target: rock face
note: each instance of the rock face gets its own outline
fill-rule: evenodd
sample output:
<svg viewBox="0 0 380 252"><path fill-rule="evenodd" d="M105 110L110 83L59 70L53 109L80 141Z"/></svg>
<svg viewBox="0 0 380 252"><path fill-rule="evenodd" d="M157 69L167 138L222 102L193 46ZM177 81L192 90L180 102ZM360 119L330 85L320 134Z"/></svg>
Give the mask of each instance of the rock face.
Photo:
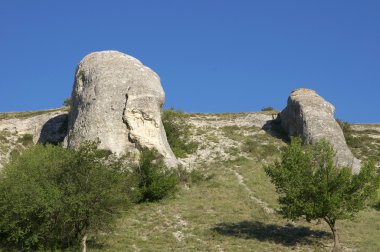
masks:
<svg viewBox="0 0 380 252"><path fill-rule="evenodd" d="M100 143L100 148L108 149L117 154L122 154L136 151L142 148L156 149L164 158L168 166L174 167L177 161L167 141L165 131L161 119L161 112L165 97L165 94L161 85L159 76L153 71L131 56L115 51L103 51L89 54L78 65L75 75L75 81L71 99L71 110L69 114L68 133L64 143L69 147L76 147L86 140L94 140L99 137Z"/></svg>
<svg viewBox="0 0 380 252"><path fill-rule="evenodd" d="M0 119L0 171L4 163L8 162L12 152L17 151L21 151L25 149L26 145L39 143L44 144L56 144L62 142L66 135L67 125L67 111L63 108L55 109L43 111L12 113L16 114L10 118L4 117L7 119ZM25 141L25 137L32 137L26 143ZM0 118L5 115L3 113Z"/></svg>
<svg viewBox="0 0 380 252"><path fill-rule="evenodd" d="M10 119L0 120L0 132L6 131L12 134L21 135L29 134L33 136L33 143L49 144L55 144L59 143L63 141L66 135L67 125L67 117L68 119L67 111L63 109L51 109L53 110L39 111L42 112L38 115L32 116L25 116L21 111L19 118L14 118Z"/></svg>
<svg viewBox="0 0 380 252"><path fill-rule="evenodd" d="M301 136L304 142L312 144L321 139L325 139L331 143L336 153L336 162L338 166L347 166L352 167L353 172L356 173L360 171L360 161L354 157L347 145L342 130L334 118L335 109L333 105L326 101L313 90L300 88L293 91L288 99L287 107L280 113L281 125L288 134L290 136Z"/></svg>

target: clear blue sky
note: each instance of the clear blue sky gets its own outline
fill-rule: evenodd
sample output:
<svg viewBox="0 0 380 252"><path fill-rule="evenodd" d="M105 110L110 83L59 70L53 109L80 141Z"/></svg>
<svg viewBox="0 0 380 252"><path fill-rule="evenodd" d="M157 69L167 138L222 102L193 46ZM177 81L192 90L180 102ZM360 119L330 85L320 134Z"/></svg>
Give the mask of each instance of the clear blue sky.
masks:
<svg viewBox="0 0 380 252"><path fill-rule="evenodd" d="M352 122L380 122L380 1L356 0L260 0L166 0L102 1L0 0L0 111L19 111L51 108L60 106L63 100L70 95L76 66L85 55L93 51L113 49L118 50L136 57L159 74L166 93L166 107L174 107L190 112L230 112L257 111L266 106L272 106L278 109L284 108L288 95L294 88L303 87L314 89L337 108L336 117Z"/></svg>

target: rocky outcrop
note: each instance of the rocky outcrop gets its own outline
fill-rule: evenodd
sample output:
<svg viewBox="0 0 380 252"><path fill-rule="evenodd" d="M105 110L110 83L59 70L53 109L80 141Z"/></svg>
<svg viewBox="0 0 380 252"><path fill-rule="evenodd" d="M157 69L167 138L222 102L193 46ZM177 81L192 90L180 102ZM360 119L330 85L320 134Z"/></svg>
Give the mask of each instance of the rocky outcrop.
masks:
<svg viewBox="0 0 380 252"><path fill-rule="evenodd" d="M338 166L347 166L352 167L353 172L357 173L360 169L360 161L354 157L347 145L342 130L334 118L335 109L333 105L326 101L313 90L303 88L294 90L288 99L287 107L280 113L280 118L282 126L289 136L300 136L303 140L305 142L312 144L321 139L325 139L331 143L336 153L336 162Z"/></svg>
<svg viewBox="0 0 380 252"><path fill-rule="evenodd" d="M67 112L65 108L56 109L41 111L26 112L12 113L4 113L0 114L0 170L4 164L9 160L11 153L17 151L17 152L21 151L31 144L41 143L42 144L57 144L63 141L66 135L67 125Z"/></svg>
<svg viewBox="0 0 380 252"><path fill-rule="evenodd" d="M169 166L175 166L177 161L167 141L165 131L161 119L161 112L165 97L165 94L161 85L159 76L153 71L131 56L115 51L103 51L89 54L78 65L75 75L75 81L71 99L71 110L69 115L68 132L65 142L68 147L76 147L86 140L100 139L100 148L108 149L117 154L133 153L142 148L156 149L162 155Z"/></svg>
<svg viewBox="0 0 380 252"><path fill-rule="evenodd" d="M14 118L6 119L0 121L0 131L5 131L15 135L22 135L29 134L33 136L33 143L40 143L44 144L49 143L56 144L62 142L66 136L68 112L63 108L58 109L54 109L42 111L32 112L23 112L15 113Z"/></svg>

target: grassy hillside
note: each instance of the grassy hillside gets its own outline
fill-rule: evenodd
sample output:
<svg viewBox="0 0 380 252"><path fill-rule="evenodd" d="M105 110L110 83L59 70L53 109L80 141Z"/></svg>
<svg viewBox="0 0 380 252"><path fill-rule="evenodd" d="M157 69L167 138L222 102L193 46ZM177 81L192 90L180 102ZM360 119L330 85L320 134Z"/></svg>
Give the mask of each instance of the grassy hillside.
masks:
<svg viewBox="0 0 380 252"><path fill-rule="evenodd" d="M278 124L265 122L274 118L276 112L266 111L257 113L211 114L184 114L178 115L187 125L187 141L192 143L192 153L179 159L184 168L195 171L196 176L181 184L175 196L160 202L139 204L130 209L118 220L116 228L111 233L104 233L96 240L90 238L89 251L306 251L328 251L332 248L333 242L328 226L324 223L288 222L276 214L274 210L278 207L275 189L262 168L280 156L281 151L287 144L287 140ZM344 251L380 251L380 204L361 213L352 221L341 221L337 225ZM365 159L371 157L380 163L380 125L351 125L346 135L350 147L357 157ZM8 153L12 149L22 149L31 143L32 136L26 131L22 132L5 129L0 132L0 154ZM32 117L56 111L33 112L0 114L0 126L8 119L18 119L33 123Z"/></svg>
<svg viewBox="0 0 380 252"><path fill-rule="evenodd" d="M175 197L158 203L140 204L128 211L118 222L117 228L111 234L104 234L98 241L93 241L90 251L294 251L329 251L333 246L328 226L324 223L288 222L279 217L273 210L277 207L277 197L274 186L270 182L262 167L278 157L281 149L287 144L281 137L281 132L267 132L256 126L250 125L254 120L247 120L247 114L233 114L205 115L200 114L188 115L187 119L191 126L192 141L200 143L197 152L181 160L187 168L199 170L204 176L200 181L182 185ZM355 220L338 222L341 241L346 251L380 251L380 208L373 207L361 213ZM257 117L263 116L258 112Z"/></svg>

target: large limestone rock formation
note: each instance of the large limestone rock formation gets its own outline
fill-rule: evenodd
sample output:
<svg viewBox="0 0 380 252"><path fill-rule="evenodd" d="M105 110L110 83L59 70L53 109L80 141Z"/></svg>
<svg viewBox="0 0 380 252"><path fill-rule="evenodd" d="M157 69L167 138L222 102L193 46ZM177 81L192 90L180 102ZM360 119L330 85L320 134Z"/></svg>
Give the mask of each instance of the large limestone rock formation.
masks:
<svg viewBox="0 0 380 252"><path fill-rule="evenodd" d="M71 110L69 115L68 132L65 142L68 147L76 147L86 140L94 140L99 137L100 143L100 148L108 149L117 154L123 154L129 152L134 152L142 148L155 148L162 155L169 166L175 166L177 161L167 141L161 118L161 112L165 97L165 94L161 85L159 76L153 71L131 56L115 51L103 51L92 53L86 56L77 67L71 101Z"/></svg>
<svg viewBox="0 0 380 252"><path fill-rule="evenodd" d="M360 161L354 157L347 145L342 130L334 118L335 109L333 105L326 101L313 90L300 88L293 91L288 99L287 107L280 113L281 124L289 136L301 136L304 142L312 144L321 139L325 139L331 143L336 153L336 161L338 166L350 166L356 174L360 169Z"/></svg>

